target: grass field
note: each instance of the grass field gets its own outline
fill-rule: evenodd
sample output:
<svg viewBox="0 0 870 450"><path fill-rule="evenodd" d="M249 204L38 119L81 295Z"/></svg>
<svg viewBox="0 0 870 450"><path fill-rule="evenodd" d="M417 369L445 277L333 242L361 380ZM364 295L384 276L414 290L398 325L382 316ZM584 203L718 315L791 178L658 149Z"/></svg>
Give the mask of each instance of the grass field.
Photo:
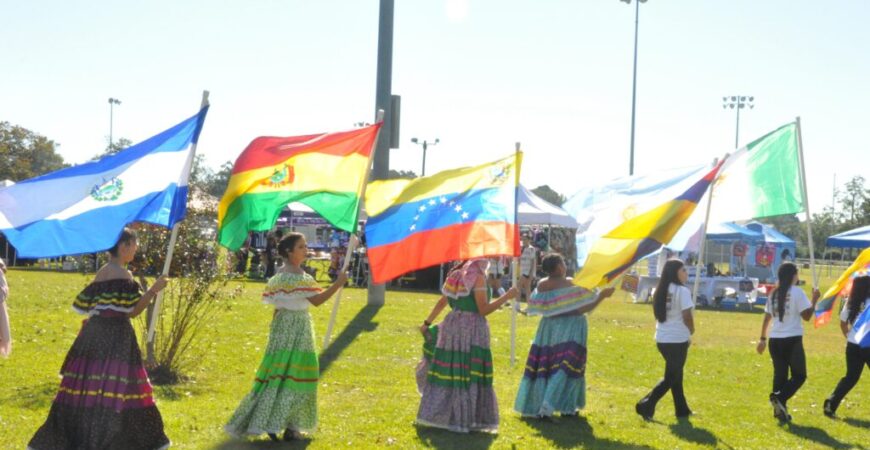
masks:
<svg viewBox="0 0 870 450"><path fill-rule="evenodd" d="M249 282L240 298L205 331L197 348L200 363L189 371L190 381L172 387L155 387L157 401L175 449L384 448L655 448L660 449L708 447L776 449L819 448L870 448L870 372L853 390L838 410L840 420L823 417L822 402L845 372L844 340L835 324L816 331L807 325L806 341L809 379L789 405L794 419L791 425L778 425L767 402L772 370L769 356L754 353L762 317L760 313L699 311L686 369L685 387L689 403L696 414L689 423L675 420L670 395L661 402L654 422L646 423L634 413L633 406L663 374L663 363L652 341L654 326L650 305L635 305L620 291L590 316L587 407L579 417L547 421L523 420L511 410L528 348L539 319L518 316L517 366L509 367L509 311L505 309L490 315L495 371L495 386L500 403L501 424L498 436L479 434L461 435L415 427L413 423L419 401L413 373L420 354L421 338L416 329L438 297L432 294L389 291L385 307L366 306L364 290L346 289L333 343L322 356L322 378L319 389L319 429L308 441L274 444L265 440L237 441L226 436L221 428L249 388L267 338L271 309L258 300L264 284ZM11 270L7 275L11 289L9 307L15 341L11 358L0 360L0 448L21 449L45 419L58 383L58 370L82 320L69 309L72 298L91 278L78 274ZM333 301L312 311L317 333L324 333Z"/></svg>

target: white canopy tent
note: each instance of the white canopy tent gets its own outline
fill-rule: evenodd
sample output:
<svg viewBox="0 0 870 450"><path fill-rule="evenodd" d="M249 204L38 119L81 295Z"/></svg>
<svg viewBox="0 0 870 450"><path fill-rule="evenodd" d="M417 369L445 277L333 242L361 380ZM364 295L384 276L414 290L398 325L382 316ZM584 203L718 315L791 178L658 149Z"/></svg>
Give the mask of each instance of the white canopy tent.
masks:
<svg viewBox="0 0 870 450"><path fill-rule="evenodd" d="M518 219L520 225L549 225L576 229L578 225L577 221L569 214L564 210L544 200L530 191L524 186L520 185L518 189L517 203Z"/></svg>

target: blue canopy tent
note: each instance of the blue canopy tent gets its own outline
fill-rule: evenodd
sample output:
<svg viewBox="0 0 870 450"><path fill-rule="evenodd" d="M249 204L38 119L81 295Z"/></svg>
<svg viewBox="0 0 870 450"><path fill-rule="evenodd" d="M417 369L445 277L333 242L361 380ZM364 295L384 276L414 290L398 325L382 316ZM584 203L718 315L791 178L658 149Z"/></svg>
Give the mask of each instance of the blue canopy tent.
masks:
<svg viewBox="0 0 870 450"><path fill-rule="evenodd" d="M826 241L826 247L851 248L865 248L870 247L870 225L851 230L829 237Z"/></svg>
<svg viewBox="0 0 870 450"><path fill-rule="evenodd" d="M745 276L747 271L746 258L749 249L764 243L764 236L761 232L730 222L717 224L712 224L708 227L706 236L708 243L705 259L708 263L707 273L711 275L715 274L717 270L715 263L728 262L730 275Z"/></svg>

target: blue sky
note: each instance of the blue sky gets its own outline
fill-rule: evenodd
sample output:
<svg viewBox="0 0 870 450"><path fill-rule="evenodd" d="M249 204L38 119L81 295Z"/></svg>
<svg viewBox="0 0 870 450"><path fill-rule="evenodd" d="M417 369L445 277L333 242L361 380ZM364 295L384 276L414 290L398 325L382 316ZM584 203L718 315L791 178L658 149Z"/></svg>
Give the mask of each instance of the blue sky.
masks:
<svg viewBox="0 0 870 450"><path fill-rule="evenodd" d="M139 141L195 113L203 89L210 89L212 107L198 148L213 167L236 157L252 138L261 135L289 135L346 129L374 115L378 5L376 0L265 1L31 2L0 0L0 118L36 131L60 143L59 151L68 162L84 162L107 145L110 96L121 100L114 113L114 136ZM618 0L528 1L488 0L396 0L393 92L402 96L401 148L391 152L391 168L420 172L421 149L409 141L413 137L442 140L427 153L427 172L480 163L511 153L518 140L526 153L522 181L531 187L546 183L568 196L580 187L628 174L634 8ZM757 107L741 116L741 145L801 115L812 210L829 205L834 175L840 184L860 171L868 154L867 134L870 64L866 48L870 38L870 2L855 0L824 2L804 0L651 0L641 5L638 74L636 173L710 161L733 149L735 126L734 110L722 110L722 95L754 95Z"/></svg>

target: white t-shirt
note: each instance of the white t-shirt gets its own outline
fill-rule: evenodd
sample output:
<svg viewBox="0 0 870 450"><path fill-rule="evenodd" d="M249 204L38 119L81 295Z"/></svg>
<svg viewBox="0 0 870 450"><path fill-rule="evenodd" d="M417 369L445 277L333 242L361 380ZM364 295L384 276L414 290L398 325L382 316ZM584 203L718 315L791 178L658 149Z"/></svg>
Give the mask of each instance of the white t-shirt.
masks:
<svg viewBox="0 0 870 450"><path fill-rule="evenodd" d="M769 338L784 338L798 336L802 336L804 331L802 324L801 312L807 309L812 308L812 304L802 289L795 286L791 286L786 296L786 300L785 309L782 321L781 322L778 313L778 307L774 304L778 301L775 298L776 294L772 295L765 306L765 312L772 316Z"/></svg>
<svg viewBox="0 0 870 450"><path fill-rule="evenodd" d="M848 302L844 302L843 308L840 314L840 320L844 322L848 321L849 311ZM853 326L847 335L847 340L849 343L858 344L856 337L856 331ZM867 308L870 301L865 300L863 304L858 313L858 317Z"/></svg>
<svg viewBox="0 0 870 450"><path fill-rule="evenodd" d="M523 249L520 258L520 275L524 275L528 276L535 275L531 273L533 263L536 257L536 248L530 245Z"/></svg>
<svg viewBox="0 0 870 450"><path fill-rule="evenodd" d="M671 283L668 289L666 312L666 318L665 322L660 322L656 321L656 327L655 340L659 343L680 343L687 342L690 338L691 334L683 319L682 315L683 311L694 308L690 290L685 286Z"/></svg>

